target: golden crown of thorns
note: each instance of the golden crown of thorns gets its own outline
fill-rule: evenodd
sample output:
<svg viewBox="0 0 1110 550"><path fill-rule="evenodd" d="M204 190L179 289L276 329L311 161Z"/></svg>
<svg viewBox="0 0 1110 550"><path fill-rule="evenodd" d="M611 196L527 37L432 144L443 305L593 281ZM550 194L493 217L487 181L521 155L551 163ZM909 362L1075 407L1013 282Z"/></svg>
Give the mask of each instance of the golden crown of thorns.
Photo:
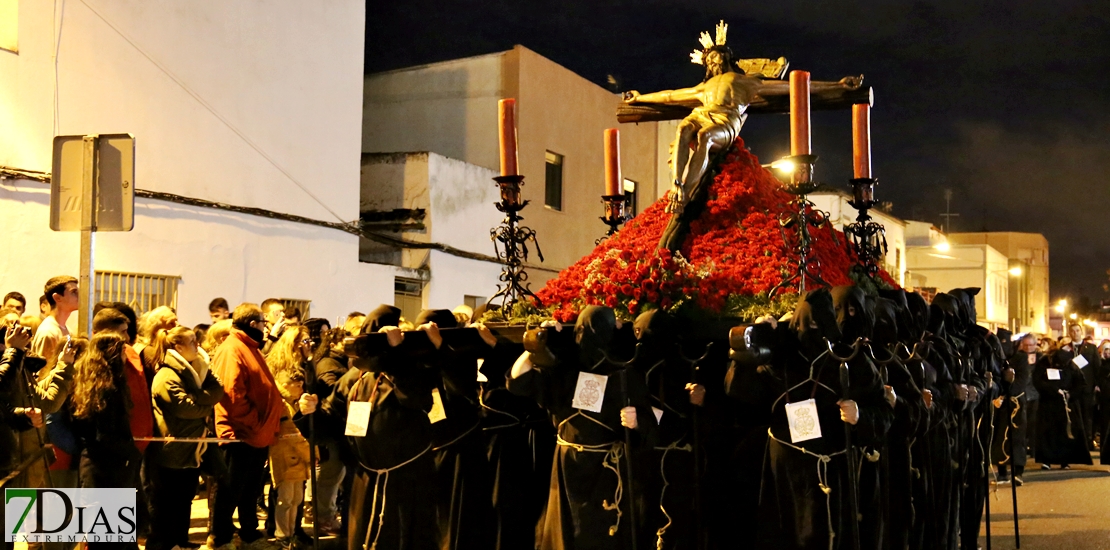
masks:
<svg viewBox="0 0 1110 550"><path fill-rule="evenodd" d="M721 20L716 27L715 38L710 36L708 31L702 32L699 39L703 49L696 49L690 54L691 62L700 65L704 65L704 58L707 52L715 46L725 46L727 38L728 25Z"/></svg>

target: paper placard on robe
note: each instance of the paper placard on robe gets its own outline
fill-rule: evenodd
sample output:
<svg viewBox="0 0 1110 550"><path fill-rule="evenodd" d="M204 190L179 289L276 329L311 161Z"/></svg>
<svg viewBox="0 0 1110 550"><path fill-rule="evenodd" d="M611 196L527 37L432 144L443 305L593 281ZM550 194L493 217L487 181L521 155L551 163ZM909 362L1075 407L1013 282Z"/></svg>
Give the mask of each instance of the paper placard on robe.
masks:
<svg viewBox="0 0 1110 550"><path fill-rule="evenodd" d="M786 404L785 408L789 426L792 444L823 437L815 401L813 398L799 402Z"/></svg>
<svg viewBox="0 0 1110 550"><path fill-rule="evenodd" d="M661 419L664 413L664 412L661 408L652 407L652 411L654 414L656 418L657 422L657 424L661 423Z"/></svg>
<svg viewBox="0 0 1110 550"><path fill-rule="evenodd" d="M578 378L576 387L572 402L572 407L579 409L597 413L601 412L608 377L604 375L599 375L590 373L580 372Z"/></svg>
<svg viewBox="0 0 1110 550"><path fill-rule="evenodd" d="M1077 355L1072 359L1072 363L1081 369L1085 368L1089 363L1083 355Z"/></svg>
<svg viewBox="0 0 1110 550"><path fill-rule="evenodd" d="M446 419L446 415L444 410L440 393L438 388L433 388L431 393L433 401L432 409L427 413L430 421L433 424Z"/></svg>
<svg viewBox="0 0 1110 550"><path fill-rule="evenodd" d="M1061 380L1061 369L1049 368L1046 371L1048 380Z"/></svg>
<svg viewBox="0 0 1110 550"><path fill-rule="evenodd" d="M348 412L344 435L348 436L365 437L367 433L371 411L371 403L355 401L348 403Z"/></svg>

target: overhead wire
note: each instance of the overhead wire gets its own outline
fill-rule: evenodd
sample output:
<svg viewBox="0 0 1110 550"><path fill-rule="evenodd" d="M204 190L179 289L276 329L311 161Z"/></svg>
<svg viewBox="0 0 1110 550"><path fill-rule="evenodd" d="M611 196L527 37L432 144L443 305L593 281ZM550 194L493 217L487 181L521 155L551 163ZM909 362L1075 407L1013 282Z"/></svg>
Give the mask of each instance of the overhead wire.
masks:
<svg viewBox="0 0 1110 550"><path fill-rule="evenodd" d="M183 81L144 50L132 39L93 7L85 0L78 0L102 21L156 67L226 126L293 183L341 223L348 223L295 177L242 131L217 111L198 93L193 90Z"/></svg>

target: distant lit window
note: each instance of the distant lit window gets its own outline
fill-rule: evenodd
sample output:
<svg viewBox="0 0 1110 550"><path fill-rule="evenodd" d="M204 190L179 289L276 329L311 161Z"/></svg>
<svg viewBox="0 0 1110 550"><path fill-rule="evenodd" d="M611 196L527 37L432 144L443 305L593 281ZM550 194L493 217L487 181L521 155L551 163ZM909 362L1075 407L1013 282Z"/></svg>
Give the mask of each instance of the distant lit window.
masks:
<svg viewBox="0 0 1110 550"><path fill-rule="evenodd" d="M18 52L18 8L19 0L0 0L0 49L6 50L16 53Z"/></svg>
<svg viewBox="0 0 1110 550"><path fill-rule="evenodd" d="M545 176L545 206L557 210L562 210L563 186L563 172L564 156L548 151L545 156L546 163Z"/></svg>
<svg viewBox="0 0 1110 550"><path fill-rule="evenodd" d="M624 193L626 198L626 203L628 206L627 213L629 217L633 217L638 213L637 208L637 199L636 190L637 184L634 180L624 179L623 182Z"/></svg>

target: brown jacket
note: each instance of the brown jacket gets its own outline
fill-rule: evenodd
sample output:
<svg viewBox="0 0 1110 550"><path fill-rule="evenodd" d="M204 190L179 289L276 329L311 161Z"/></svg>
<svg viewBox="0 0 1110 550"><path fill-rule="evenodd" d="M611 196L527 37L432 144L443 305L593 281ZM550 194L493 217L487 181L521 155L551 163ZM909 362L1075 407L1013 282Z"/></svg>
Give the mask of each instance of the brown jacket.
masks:
<svg viewBox="0 0 1110 550"><path fill-rule="evenodd" d="M280 420L285 410L284 403L273 377L259 349L259 344L242 331L234 329L216 352L210 369L222 383L225 393L215 408L216 431L219 438L240 440L256 448L266 448L273 444L280 430Z"/></svg>

